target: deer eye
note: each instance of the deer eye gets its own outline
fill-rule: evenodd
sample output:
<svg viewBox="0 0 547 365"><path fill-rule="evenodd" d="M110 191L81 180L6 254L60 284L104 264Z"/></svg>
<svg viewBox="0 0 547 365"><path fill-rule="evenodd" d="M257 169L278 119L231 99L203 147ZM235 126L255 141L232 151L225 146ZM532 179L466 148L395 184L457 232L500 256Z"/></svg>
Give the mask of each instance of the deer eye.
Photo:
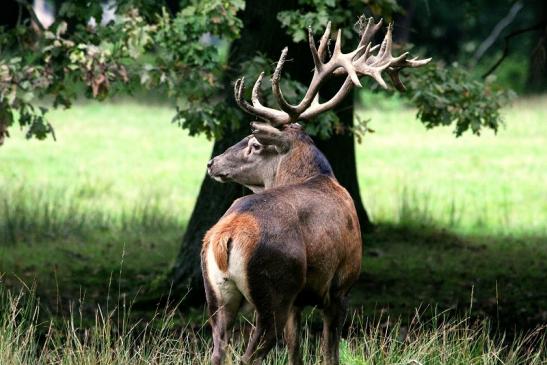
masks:
<svg viewBox="0 0 547 365"><path fill-rule="evenodd" d="M256 151L257 149L258 151L261 147L262 146L258 143L252 143L251 148Z"/></svg>

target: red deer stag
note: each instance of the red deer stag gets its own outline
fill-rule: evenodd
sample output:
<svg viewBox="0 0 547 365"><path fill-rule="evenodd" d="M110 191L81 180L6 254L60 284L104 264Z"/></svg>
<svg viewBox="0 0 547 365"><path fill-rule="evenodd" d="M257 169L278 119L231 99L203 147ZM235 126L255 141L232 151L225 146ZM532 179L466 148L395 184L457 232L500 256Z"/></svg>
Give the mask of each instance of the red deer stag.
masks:
<svg viewBox="0 0 547 365"><path fill-rule="evenodd" d="M381 72L386 71L397 88L404 88L397 75L402 68L422 66L430 60L408 59L408 52L396 58L392 56L392 28L391 24L380 46L371 47L371 40L382 24L369 19L362 31L358 47L348 54L341 51L341 33L339 29L330 60L326 61L328 43L331 33L329 23L317 49L310 29L309 43L315 67L311 83L301 102L295 106L287 102L280 89L280 77L288 49L283 50L272 78L272 90L281 110L266 107L260 103L260 89L263 73L257 79L252 92L252 105L243 99L244 78L235 82L235 97L240 108L264 121L251 123L252 134L208 162L208 175L221 182L232 181L244 185L256 193L236 200L215 226L205 234L201 256L202 268L214 345L212 364L222 364L232 325L240 308L248 302L256 311L256 327L241 361L245 364L260 364L275 343L277 336L284 332L291 364L302 364L299 351L299 310L306 305L315 305L323 310L323 353L326 364L339 364L339 342L348 293L360 273L362 246L359 223L353 201L348 192L338 183L327 160L296 121L308 120L338 104L348 93L353 85L360 86L359 76L369 76L386 88ZM337 93L330 100L320 103L318 93L322 82L332 75L346 75L345 80Z"/></svg>

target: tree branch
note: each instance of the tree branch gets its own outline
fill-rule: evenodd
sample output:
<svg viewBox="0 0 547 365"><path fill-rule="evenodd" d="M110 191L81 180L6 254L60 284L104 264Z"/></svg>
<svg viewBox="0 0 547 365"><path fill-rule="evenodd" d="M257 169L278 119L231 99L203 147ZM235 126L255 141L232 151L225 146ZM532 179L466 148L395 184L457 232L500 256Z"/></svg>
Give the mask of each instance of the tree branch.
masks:
<svg viewBox="0 0 547 365"><path fill-rule="evenodd" d="M14 0L18 3L26 8L29 13L32 20L37 26L41 32L45 32L45 28L39 19L34 10L33 6L26 1L27 0Z"/></svg>
<svg viewBox="0 0 547 365"><path fill-rule="evenodd" d="M22 18L23 8L22 4L19 3L18 10L18 14L16 26L19 26L21 23Z"/></svg>
<svg viewBox="0 0 547 365"><path fill-rule="evenodd" d="M504 44L503 51L502 55L490 69L482 75L483 79L487 77L494 72L509 54L509 43L510 39L521 34L542 29L545 25L545 21L535 25L527 28L516 30L504 37Z"/></svg>
<svg viewBox="0 0 547 365"><path fill-rule="evenodd" d="M498 38L502 32L507 26L511 24L519 12L523 7L522 1L516 1L511 8L506 16L499 21L493 29L490 34L480 45L477 49L473 57L476 64L480 59L493 44Z"/></svg>

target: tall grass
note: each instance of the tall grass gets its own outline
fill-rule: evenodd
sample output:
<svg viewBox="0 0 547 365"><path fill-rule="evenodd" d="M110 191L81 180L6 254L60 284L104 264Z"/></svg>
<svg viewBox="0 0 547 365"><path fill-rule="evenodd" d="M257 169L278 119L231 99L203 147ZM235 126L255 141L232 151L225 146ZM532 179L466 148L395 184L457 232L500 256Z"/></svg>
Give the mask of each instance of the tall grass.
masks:
<svg viewBox="0 0 547 365"><path fill-rule="evenodd" d="M69 237L85 238L91 235L106 231L115 232L156 232L169 228L181 229L183 225L182 217L165 205L159 197L150 196L144 197L134 203L116 210L105 209L99 204L82 200L82 195L88 194L86 187L80 186L72 190L53 188L34 189L23 186L4 190L4 194L0 195L0 246L14 245L21 242L34 242L58 240Z"/></svg>
<svg viewBox="0 0 547 365"><path fill-rule="evenodd" d="M398 321L392 326L382 327L381 323L371 324L365 327L364 332L359 335L350 335L347 340L342 343L342 363L350 365L387 364L440 364L444 365L461 364L544 364L547 359L544 348L545 342L545 328L539 328L535 331L507 342L503 337L497 337L490 334L488 323L471 324L468 319L457 321L453 319L446 321L438 321L439 317L435 317L432 322L423 323L418 320L413 321L409 327L402 327Z"/></svg>
<svg viewBox="0 0 547 365"><path fill-rule="evenodd" d="M93 323L84 325L82 316L72 310L69 317L56 323L39 321L38 309L32 293L15 295L7 291L3 291L0 286L0 364L24 365L33 364L65 364L69 365L122 364L195 364L194 358L200 344L193 333L185 328L174 331L173 326L176 313L174 309L158 311L146 321L129 321L130 310L122 305L104 313L98 308Z"/></svg>
<svg viewBox="0 0 547 365"><path fill-rule="evenodd" d="M211 344L206 325L197 329L178 323L175 309L157 310L153 316L144 321L130 321L131 306L120 305L112 310L105 312L97 309L93 324L83 326L81 317L73 310L68 318L56 323L39 321L38 306L32 294L16 294L0 289L0 363L17 365L38 364L94 365L125 364L209 364ZM539 328L535 331L508 341L502 337L492 337L487 323L470 324L469 320L455 321L439 316L424 324L417 315L408 327L403 327L397 320L394 324L384 319L366 322L361 315L355 314L350 320L349 330L341 344L341 359L343 364L354 365L383 364L486 364L524 364L528 365L543 364L547 361L545 328ZM306 326L301 335L305 364L320 364L320 349L318 336ZM243 352L248 325L242 321L228 352L229 360L236 361ZM267 364L286 364L287 354L283 346L278 346L269 356Z"/></svg>
<svg viewBox="0 0 547 365"><path fill-rule="evenodd" d="M37 328L38 326L38 308L34 300L34 296L24 296L22 292L18 295L14 295L8 291L4 290L2 286L2 278L0 275L0 364L30 364L34 362L35 357L40 351Z"/></svg>

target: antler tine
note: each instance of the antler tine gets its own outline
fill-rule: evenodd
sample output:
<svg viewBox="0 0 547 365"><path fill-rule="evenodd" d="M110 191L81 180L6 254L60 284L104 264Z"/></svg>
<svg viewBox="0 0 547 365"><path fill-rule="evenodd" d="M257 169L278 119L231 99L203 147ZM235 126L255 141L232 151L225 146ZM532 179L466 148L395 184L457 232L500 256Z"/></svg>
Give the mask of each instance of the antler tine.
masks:
<svg viewBox="0 0 547 365"><path fill-rule="evenodd" d="M350 77L348 76L336 94L332 98L327 101L323 103L319 103L318 98L314 99L314 103L303 113L300 115L300 119L304 120L308 120L323 112L331 109L339 103L349 92L353 86L353 83Z"/></svg>
<svg viewBox="0 0 547 365"><path fill-rule="evenodd" d="M392 57L391 53L392 47L392 35L393 23L388 24L388 28L376 57L375 63L376 67L380 67L387 63L388 65Z"/></svg>
<svg viewBox="0 0 547 365"><path fill-rule="evenodd" d="M236 103L243 109L247 112L251 114L254 114L253 110L252 112L252 107L249 103L245 101L243 97L244 85L244 77L240 77L242 78L237 79L234 85L234 92Z"/></svg>
<svg viewBox="0 0 547 365"><path fill-rule="evenodd" d="M367 75L373 78L382 88L386 89L388 88L386 83L383 79L381 73L383 71L388 67L393 58L391 54L392 46L392 23L389 23L387 31L381 44L377 54L367 59L363 59L363 67L360 69L364 75ZM359 69L359 66L355 67Z"/></svg>
<svg viewBox="0 0 547 365"><path fill-rule="evenodd" d="M334 67L333 72L337 67L342 67L344 68L354 84L358 87L362 87L362 86L351 62L357 53L363 52L361 48L366 48L364 47L359 47L354 51L348 54L343 54L341 50L341 29L338 29L337 36L335 46L333 51L333 55L329 63L330 64L332 63Z"/></svg>
<svg viewBox="0 0 547 365"><path fill-rule="evenodd" d="M331 23L329 20L328 22L323 35L320 40L320 43L318 48L318 52L319 58L321 62L324 62L327 48L331 33ZM315 43L314 46L315 48Z"/></svg>
<svg viewBox="0 0 547 365"><path fill-rule="evenodd" d="M282 51L281 55L277 63L277 65L271 80L272 87L272 91L275 98L281 109L291 117L293 118L297 117L298 111L296 107L288 103L284 97L280 86L280 82L282 69L285 62L288 51L288 49L286 46Z"/></svg>
<svg viewBox="0 0 547 365"><path fill-rule="evenodd" d="M391 64L387 71L388 74L395 88L402 92L407 90L405 86L400 79L399 71L405 68L416 68L425 65L431 61L431 58L424 59L420 60L416 57L415 58L408 60L405 58L394 64Z"/></svg>
<svg viewBox="0 0 547 365"><path fill-rule="evenodd" d="M320 55L315 45L315 42L311 26L309 27L308 28L308 38L310 50L311 51L314 64L316 70L320 70L322 66L322 60ZM323 41L323 37L322 36L321 41ZM320 46L321 48L321 43Z"/></svg>
<svg viewBox="0 0 547 365"><path fill-rule="evenodd" d="M320 42L319 49L316 49L312 33L310 30L309 37L310 48L315 66L314 74L307 91L301 102L295 106L286 102L279 87L280 73L285 60L286 53L283 51L272 79L272 88L274 95L282 110L289 114L291 118L295 120L299 117L306 119L310 118L319 112L327 109L338 103L349 91L352 88L347 86L347 81L358 87L362 86L352 61L366 53L370 50L370 44L361 45L355 50L346 54L343 53L341 47L341 29L338 30L332 57L328 62L323 63L323 59L330 33L331 23L327 24L326 30ZM318 100L319 87L326 78L335 72L339 68L343 69L348 76L347 80L337 94L326 103L320 104ZM381 23L380 22L372 27L368 27L365 39L372 37Z"/></svg>
<svg viewBox="0 0 547 365"><path fill-rule="evenodd" d="M379 45L377 45L371 48L371 43L369 43L365 46L362 46L357 49L353 52L352 51L353 57L351 57L352 62L356 61L354 60L364 59L364 60L368 59L370 52L372 52L377 49L378 49ZM343 67L339 67L333 71L333 75L339 76L346 75L347 73L346 69Z"/></svg>
<svg viewBox="0 0 547 365"><path fill-rule="evenodd" d="M361 40L360 38L359 46L362 46L367 44L372 41L372 39L377 32L381 27L383 23L383 19L381 17L378 23L373 23L374 21L373 17L372 17L368 19L367 24L361 35ZM360 20L362 19L361 17Z"/></svg>
<svg viewBox="0 0 547 365"><path fill-rule="evenodd" d="M380 74L387 69L387 72L390 77L392 82L397 89L401 91L405 90L404 86L400 80L398 73L401 68L410 67L419 67L429 62L431 60L421 60L413 59L411 63L407 60L408 52L406 52L397 57L393 57L392 52L392 41L393 23L390 23L384 38L376 55L368 57L366 53L355 61L354 64L358 74L371 76L378 84L387 89L387 85Z"/></svg>
<svg viewBox="0 0 547 365"><path fill-rule="evenodd" d="M390 68L416 68L425 65L431 61L431 58L423 59L421 60L416 57L409 60L405 58L403 59L397 61L399 62L395 62L390 64ZM404 55L408 55L407 51Z"/></svg>
<svg viewBox="0 0 547 365"><path fill-rule="evenodd" d="M332 58L334 58L342 53L341 50L341 36L342 30L340 29L338 29L334 47L333 54Z"/></svg>
<svg viewBox="0 0 547 365"><path fill-rule="evenodd" d="M368 19L368 20L364 30L360 30L361 36L358 46L352 61L358 59L363 56L366 60L368 57L368 52L373 52L378 49L381 45L376 45L371 48L368 46L371 46L371 41L374 36L381 27L384 19L380 19L377 23L373 23L374 21L373 17ZM346 74L345 69L339 68L334 71L334 75L342 75ZM363 14L359 19L359 23L367 20Z"/></svg>
<svg viewBox="0 0 547 365"><path fill-rule="evenodd" d="M408 60L408 51L397 57L392 57L392 41L393 23L389 24L387 31L381 44L372 47L370 42L375 34L380 28L382 24L382 19L378 23L374 23L371 17L367 22L366 26L361 35L358 49L353 52L352 67L339 67L333 72L339 74L348 74L343 84L337 93L329 100L321 104L316 102L299 117L302 119L309 119L320 113L330 109L340 102L349 92L352 86L352 78L349 70L354 70L359 75L366 75L372 77L382 88L388 88L381 75L382 71L386 70L396 88L403 91L404 87L399 78L399 70L405 67L419 67L428 63L431 59L423 60L416 59ZM379 50L375 56L370 56L370 53ZM340 43L337 38L338 51Z"/></svg>
<svg viewBox="0 0 547 365"><path fill-rule="evenodd" d="M290 122L290 118L288 114L282 111L266 107L261 104L259 100L259 90L262 79L262 74L257 80L253 88L253 95L252 97L253 105L249 104L243 97L244 89L244 77L242 77L235 82L234 87L234 91L236 103L246 112L260 118L274 126L285 124Z"/></svg>
<svg viewBox="0 0 547 365"><path fill-rule="evenodd" d="M295 120L310 107L311 104L318 100L318 93L320 85L324 79L333 71L329 69L324 69L331 63L332 59L328 62L324 63L327 48L330 37L332 24L329 20L326 27L318 48L316 48L311 28L309 28L309 43L315 67L313 76L305 95L298 105L294 106L284 102L284 99L276 98L282 109L291 115ZM281 97L282 95L280 90L277 86L274 94L278 93ZM340 39L337 39L338 48L340 44Z"/></svg>
<svg viewBox="0 0 547 365"><path fill-rule="evenodd" d="M370 52L375 52L373 51L379 50L377 49L381 46L379 45L375 45L370 48Z"/></svg>
<svg viewBox="0 0 547 365"><path fill-rule="evenodd" d="M387 73L390 78L392 83L397 90L402 92L407 90L405 86L400 79L399 74L399 70L389 69L388 68Z"/></svg>
<svg viewBox="0 0 547 365"><path fill-rule="evenodd" d="M309 30L309 43L315 67L314 74L307 91L301 102L297 105L290 105L283 96L280 86L280 81L281 71L285 61L287 52L287 48L284 49L277 64L276 69L272 78L272 91L281 109L288 114L294 122L305 110L309 108L318 93L319 87L326 77L330 75L334 69L340 66L344 67L352 78L353 83L361 87L358 77L351 66L351 62L343 58L344 55L341 51L341 29L338 32L332 58L326 64L322 62L327 45L330 36L331 22L328 22L325 32L322 37L320 42L319 51L315 46L315 42L310 27Z"/></svg>
<svg viewBox="0 0 547 365"><path fill-rule="evenodd" d="M261 72L254 85L252 90L252 94L251 99L253 106L258 106L258 107L262 106L261 101L260 103L261 91L261 84L264 76L264 72Z"/></svg>

